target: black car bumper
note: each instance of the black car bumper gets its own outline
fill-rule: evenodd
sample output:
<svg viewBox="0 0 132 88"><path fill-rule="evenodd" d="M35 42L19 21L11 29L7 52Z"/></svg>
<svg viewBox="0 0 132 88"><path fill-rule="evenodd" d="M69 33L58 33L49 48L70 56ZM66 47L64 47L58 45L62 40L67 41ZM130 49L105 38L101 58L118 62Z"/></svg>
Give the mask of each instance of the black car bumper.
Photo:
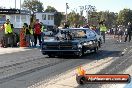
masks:
<svg viewBox="0 0 132 88"><path fill-rule="evenodd" d="M61 55L77 55L82 51L80 50L41 50L42 54L47 55L48 54Z"/></svg>

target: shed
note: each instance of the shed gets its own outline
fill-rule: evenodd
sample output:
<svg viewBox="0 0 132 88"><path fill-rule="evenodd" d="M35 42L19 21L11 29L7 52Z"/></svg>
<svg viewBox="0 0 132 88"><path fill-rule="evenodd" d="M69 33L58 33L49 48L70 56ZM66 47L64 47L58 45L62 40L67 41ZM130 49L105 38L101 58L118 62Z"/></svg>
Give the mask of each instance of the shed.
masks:
<svg viewBox="0 0 132 88"><path fill-rule="evenodd" d="M3 25L7 18L8 19L9 19L11 23L12 25L13 23L14 28L20 29L21 27L22 29L23 23L28 23L26 24L30 25L30 16L31 12L30 11L15 9L0 9L0 25Z"/></svg>

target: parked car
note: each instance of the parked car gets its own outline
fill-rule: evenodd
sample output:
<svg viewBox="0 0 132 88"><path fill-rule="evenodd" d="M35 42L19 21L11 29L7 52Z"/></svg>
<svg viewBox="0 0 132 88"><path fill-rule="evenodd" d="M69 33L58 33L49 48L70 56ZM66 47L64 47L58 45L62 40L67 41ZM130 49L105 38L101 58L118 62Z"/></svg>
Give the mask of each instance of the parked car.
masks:
<svg viewBox="0 0 132 88"><path fill-rule="evenodd" d="M43 55L49 55L47 56L52 57L62 55L74 55L79 57L89 52L97 52L99 48L101 45L101 43L98 37L99 37L93 30L86 28L70 28L66 29L61 29L58 34L54 36L54 39L53 37L50 39L46 39L42 42L41 51Z"/></svg>

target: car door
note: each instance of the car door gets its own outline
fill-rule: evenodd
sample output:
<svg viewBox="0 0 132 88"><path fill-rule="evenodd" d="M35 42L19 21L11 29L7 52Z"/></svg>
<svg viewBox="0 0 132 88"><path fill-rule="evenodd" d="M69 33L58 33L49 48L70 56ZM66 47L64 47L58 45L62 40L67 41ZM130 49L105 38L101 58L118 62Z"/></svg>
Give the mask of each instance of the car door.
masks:
<svg viewBox="0 0 132 88"><path fill-rule="evenodd" d="M96 34L91 30L89 30L88 35L89 35L89 39L93 41L94 40L96 40Z"/></svg>
<svg viewBox="0 0 132 88"><path fill-rule="evenodd" d="M90 33L91 39L90 40L94 42L94 47L96 47L98 43L98 41L97 36L93 30L91 30Z"/></svg>
<svg viewBox="0 0 132 88"><path fill-rule="evenodd" d="M90 30L88 30L90 29L86 30L86 38L85 38L83 43L84 51L90 50L89 49L89 45L90 47L89 43L92 38L93 35L92 35Z"/></svg>
<svg viewBox="0 0 132 88"><path fill-rule="evenodd" d="M97 45L96 44L97 40L96 35L92 30L88 30L86 34L87 36L86 44L84 44L86 48L86 49L93 48Z"/></svg>

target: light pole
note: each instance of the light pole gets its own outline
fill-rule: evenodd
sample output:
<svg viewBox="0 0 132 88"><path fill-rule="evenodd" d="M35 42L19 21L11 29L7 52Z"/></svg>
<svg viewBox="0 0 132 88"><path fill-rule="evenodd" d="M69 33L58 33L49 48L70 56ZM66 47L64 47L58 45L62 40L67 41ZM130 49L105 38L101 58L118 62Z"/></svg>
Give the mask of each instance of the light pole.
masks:
<svg viewBox="0 0 132 88"><path fill-rule="evenodd" d="M95 6L87 5L85 5L86 15L87 19L87 23L88 23L89 15L90 14L95 11Z"/></svg>
<svg viewBox="0 0 132 88"><path fill-rule="evenodd" d="M80 8L80 17L81 15L80 20L80 25L83 26L84 25L84 21L83 16L84 6L79 6Z"/></svg>
<svg viewBox="0 0 132 88"><path fill-rule="evenodd" d="M21 0L20 1L20 11L21 9Z"/></svg>
<svg viewBox="0 0 132 88"><path fill-rule="evenodd" d="M15 10L16 8L16 0L15 1Z"/></svg>
<svg viewBox="0 0 132 88"><path fill-rule="evenodd" d="M67 21L67 9L69 9L68 3L66 3L66 23Z"/></svg>
<svg viewBox="0 0 132 88"><path fill-rule="evenodd" d="M67 21L67 7L68 3L66 3L66 23Z"/></svg>
<svg viewBox="0 0 132 88"><path fill-rule="evenodd" d="M85 6L79 6L80 8L80 15L82 16L83 15L84 7Z"/></svg>
<svg viewBox="0 0 132 88"><path fill-rule="evenodd" d="M77 13L77 9L75 7L73 11L76 13Z"/></svg>

